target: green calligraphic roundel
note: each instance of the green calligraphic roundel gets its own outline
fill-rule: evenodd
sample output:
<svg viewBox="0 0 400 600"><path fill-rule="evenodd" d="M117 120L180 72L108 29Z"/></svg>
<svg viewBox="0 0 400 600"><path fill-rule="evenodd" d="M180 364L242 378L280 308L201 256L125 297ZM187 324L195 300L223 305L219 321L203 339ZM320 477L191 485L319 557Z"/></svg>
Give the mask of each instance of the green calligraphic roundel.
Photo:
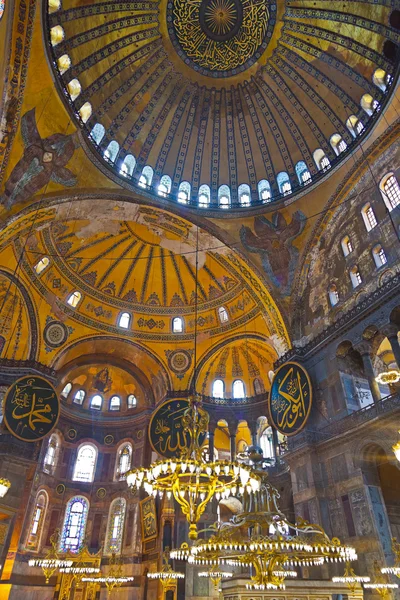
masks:
<svg viewBox="0 0 400 600"><path fill-rule="evenodd" d="M3 404L3 414L5 423L11 434L21 440L28 442L35 442L50 434L57 424L60 411L59 399L53 385L41 376L24 376L14 382L6 393Z"/></svg>
<svg viewBox="0 0 400 600"><path fill-rule="evenodd" d="M156 409L151 418L149 425L149 440L154 451L166 458L179 457L183 449L190 444L190 435L184 428L182 424L182 419L186 410L189 406L188 400L184 399L172 399L163 403ZM206 434L201 434L198 441L200 446L203 444Z"/></svg>
<svg viewBox="0 0 400 600"><path fill-rule="evenodd" d="M306 371L300 364L293 362L288 362L281 366L276 372L273 379L268 403L270 422L281 433L286 436L291 436L296 434L303 429L309 417L312 405L312 389L310 380Z"/></svg>

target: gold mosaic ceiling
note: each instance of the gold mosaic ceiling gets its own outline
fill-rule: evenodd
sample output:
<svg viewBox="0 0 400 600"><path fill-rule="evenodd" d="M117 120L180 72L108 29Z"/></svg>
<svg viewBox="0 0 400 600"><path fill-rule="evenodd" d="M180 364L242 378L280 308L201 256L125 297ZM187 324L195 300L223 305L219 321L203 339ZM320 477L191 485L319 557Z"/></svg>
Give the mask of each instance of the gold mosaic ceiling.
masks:
<svg viewBox="0 0 400 600"><path fill-rule="evenodd" d="M221 185L229 186L232 206L238 205L238 186L248 184L251 205L260 201L259 181L268 180L274 199L279 197L278 174L288 173L293 193L301 189L296 165L302 160L315 180L318 170L314 160L314 151L321 148L332 163L347 154L337 157L330 143L332 134L339 134L348 147L357 143L345 123L352 114L361 120L365 131L374 118L361 108L361 98L366 93L382 105L389 75L396 75L395 52L399 39L398 31L390 25L392 0L343 2L318 0L245 0L171 0L131 2L82 2L78 0L63 0L58 10L46 11L45 20L49 41L47 45L63 98L76 116L89 102L92 112L86 123L80 123L88 138L96 123L104 126L105 134L98 145L88 141L93 159L107 172L126 186L136 188L143 167L148 166L155 171L148 191L156 195L161 176L171 178L170 200L176 202L181 182L190 182L190 202L197 207L200 185L210 186L211 208L218 205L218 191ZM132 155L137 163L129 176L119 173L126 155ZM111 141L118 142L118 154L109 163L102 158ZM383 84L372 80L377 68L385 72ZM70 85L72 80L79 80L78 88Z"/></svg>

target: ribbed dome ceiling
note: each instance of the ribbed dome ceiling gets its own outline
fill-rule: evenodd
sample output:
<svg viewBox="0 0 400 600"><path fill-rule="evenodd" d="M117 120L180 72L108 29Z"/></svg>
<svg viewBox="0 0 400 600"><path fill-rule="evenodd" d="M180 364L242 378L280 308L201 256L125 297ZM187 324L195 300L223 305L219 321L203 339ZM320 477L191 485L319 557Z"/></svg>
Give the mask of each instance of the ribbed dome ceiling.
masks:
<svg viewBox="0 0 400 600"><path fill-rule="evenodd" d="M142 184L151 193L197 206L208 207L247 206L295 192L324 175L331 164L347 155L350 145L357 143L379 112L396 75L396 51L399 38L391 0L346 2L295 0L275 3L271 0L186 0L98 3L63 0L61 8L46 15L51 58L60 83L75 113L83 118L80 124L104 165L128 187Z"/></svg>

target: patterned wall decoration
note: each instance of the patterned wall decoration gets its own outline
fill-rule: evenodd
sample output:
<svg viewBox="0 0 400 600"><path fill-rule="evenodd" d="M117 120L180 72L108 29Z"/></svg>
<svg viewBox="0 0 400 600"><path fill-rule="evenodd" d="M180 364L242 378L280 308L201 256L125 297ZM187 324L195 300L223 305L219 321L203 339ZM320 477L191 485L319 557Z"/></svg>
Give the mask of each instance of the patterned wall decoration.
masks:
<svg viewBox="0 0 400 600"><path fill-rule="evenodd" d="M63 323L59 321L53 320L49 317L43 332L43 337L46 345L51 349L58 348L64 344L67 340L70 333L72 333L72 328L67 326Z"/></svg>
<svg viewBox="0 0 400 600"><path fill-rule="evenodd" d="M142 541L145 542L156 538L158 534L156 509L155 501L152 495L140 501L141 522L142 528Z"/></svg>
<svg viewBox="0 0 400 600"><path fill-rule="evenodd" d="M185 373L190 369L192 362L192 358L194 350L178 350L172 351L166 350L165 353L168 360L168 365L171 370L176 374L179 379L183 378Z"/></svg>

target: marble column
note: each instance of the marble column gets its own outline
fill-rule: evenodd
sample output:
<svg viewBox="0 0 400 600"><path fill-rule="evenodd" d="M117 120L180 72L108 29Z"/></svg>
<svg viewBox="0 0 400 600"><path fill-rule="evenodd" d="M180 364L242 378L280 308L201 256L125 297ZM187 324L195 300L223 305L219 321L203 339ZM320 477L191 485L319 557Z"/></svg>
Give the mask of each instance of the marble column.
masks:
<svg viewBox="0 0 400 600"><path fill-rule="evenodd" d="M372 361L371 356L369 350L359 349L363 362L364 372L368 380L370 388L373 398L374 402L379 402L381 398L379 386L376 380Z"/></svg>

